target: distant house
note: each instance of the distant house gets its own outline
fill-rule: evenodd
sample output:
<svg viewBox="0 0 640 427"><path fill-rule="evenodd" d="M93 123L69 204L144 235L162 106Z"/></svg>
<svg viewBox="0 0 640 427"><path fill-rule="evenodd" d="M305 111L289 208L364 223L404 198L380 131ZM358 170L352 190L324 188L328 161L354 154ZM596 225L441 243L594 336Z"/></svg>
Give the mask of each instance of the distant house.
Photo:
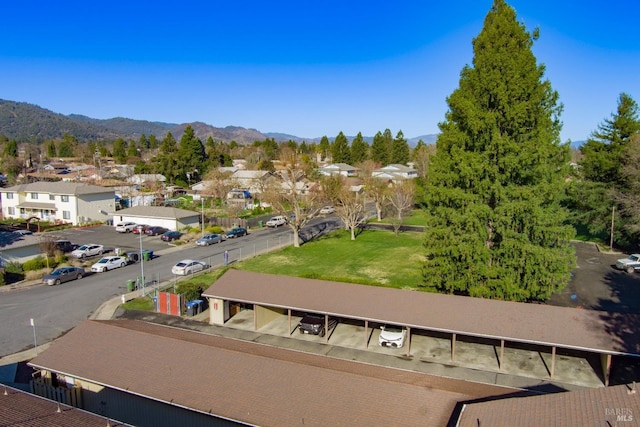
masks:
<svg viewBox="0 0 640 427"><path fill-rule="evenodd" d="M252 198L251 193L247 190L235 189L231 189L227 194L226 201L229 206L236 207L240 209L245 209L252 202Z"/></svg>
<svg viewBox="0 0 640 427"><path fill-rule="evenodd" d="M115 191L110 188L80 183L66 182L36 182L4 188L2 192L2 212L5 218L21 218L25 219L33 217L52 222L71 223L75 225L97 221L106 221L110 212L115 211Z"/></svg>
<svg viewBox="0 0 640 427"><path fill-rule="evenodd" d="M236 183L238 187L244 190L248 190L252 194L260 194L269 180L274 179L274 177L272 173L268 171L258 170L244 170L238 169L231 175L230 180Z"/></svg>
<svg viewBox="0 0 640 427"><path fill-rule="evenodd" d="M164 184L166 181L166 177L161 174L134 174L126 179L126 181L133 184L142 185L146 183L159 183Z"/></svg>
<svg viewBox="0 0 640 427"><path fill-rule="evenodd" d="M327 176L336 175L340 175L344 176L349 177L357 176L360 171L359 169L355 167L345 163L333 163L320 168L319 167L319 172L323 175Z"/></svg>
<svg viewBox="0 0 640 427"><path fill-rule="evenodd" d="M418 172L414 169L405 165L399 164L391 164L384 167L377 169L372 172L372 176L376 178L385 179L395 181L400 180L413 179L418 177Z"/></svg>

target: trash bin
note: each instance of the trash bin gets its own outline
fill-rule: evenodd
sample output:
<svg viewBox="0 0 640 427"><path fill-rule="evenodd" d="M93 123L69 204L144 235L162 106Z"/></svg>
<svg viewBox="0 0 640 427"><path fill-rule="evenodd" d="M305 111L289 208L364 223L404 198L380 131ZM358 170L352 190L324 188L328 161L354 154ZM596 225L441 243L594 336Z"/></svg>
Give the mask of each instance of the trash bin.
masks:
<svg viewBox="0 0 640 427"><path fill-rule="evenodd" d="M153 251L151 250L144 250L142 254L143 256L144 261L148 261L152 259L153 257Z"/></svg>
<svg viewBox="0 0 640 427"><path fill-rule="evenodd" d="M264 226L264 222L262 221L258 221L258 223L259 227L263 227Z"/></svg>
<svg viewBox="0 0 640 427"><path fill-rule="evenodd" d="M196 306L194 302L192 301L190 301L186 303L186 316L191 317L195 315Z"/></svg>
<svg viewBox="0 0 640 427"><path fill-rule="evenodd" d="M135 281L133 280L128 280L127 283L127 289L130 293L131 292L135 289Z"/></svg>
<svg viewBox="0 0 640 427"><path fill-rule="evenodd" d="M195 304L195 313L193 314L200 314L203 310L203 302L205 301L197 299L199 300L195 300L191 301Z"/></svg>

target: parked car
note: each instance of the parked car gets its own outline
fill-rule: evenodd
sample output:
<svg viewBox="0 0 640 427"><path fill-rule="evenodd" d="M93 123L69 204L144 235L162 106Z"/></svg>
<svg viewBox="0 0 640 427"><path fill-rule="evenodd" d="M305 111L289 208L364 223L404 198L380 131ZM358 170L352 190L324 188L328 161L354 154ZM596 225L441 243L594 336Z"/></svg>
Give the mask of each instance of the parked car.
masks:
<svg viewBox="0 0 640 427"><path fill-rule="evenodd" d="M182 236L182 233L177 231L168 231L161 235L161 240L164 241L168 242L172 241L177 240Z"/></svg>
<svg viewBox="0 0 640 427"><path fill-rule="evenodd" d="M145 224L138 224L133 228L132 233L137 234L144 234L146 230L149 226Z"/></svg>
<svg viewBox="0 0 640 427"><path fill-rule="evenodd" d="M379 337L379 346L385 346L399 348L403 347L406 337L407 333L406 328L390 325L384 325L380 327L381 331Z"/></svg>
<svg viewBox="0 0 640 427"><path fill-rule="evenodd" d="M320 209L320 214L327 215L327 214L331 214L335 212L335 208L333 206L329 205L327 205Z"/></svg>
<svg viewBox="0 0 640 427"><path fill-rule="evenodd" d="M91 266L91 272L105 272L117 268L124 267L127 263L127 258L120 256L113 256L109 257L104 257Z"/></svg>
<svg viewBox="0 0 640 427"><path fill-rule="evenodd" d="M241 227L237 227L228 231L224 234L225 238L234 238L244 236L248 234L247 230L245 228Z"/></svg>
<svg viewBox="0 0 640 427"><path fill-rule="evenodd" d="M640 254L633 254L628 257L623 259L618 259L616 262L616 269L623 270L629 273L632 273L637 270L640 270Z"/></svg>
<svg viewBox="0 0 640 427"><path fill-rule="evenodd" d="M210 267L209 265L201 261L187 259L179 262L173 266L171 272L176 275L187 275L206 269Z"/></svg>
<svg viewBox="0 0 640 427"><path fill-rule="evenodd" d="M223 240L222 236L219 234L206 234L200 238L196 241L196 245L199 246L207 246L212 244L219 243Z"/></svg>
<svg viewBox="0 0 640 427"><path fill-rule="evenodd" d="M300 333L318 335L322 337L325 335L325 318L323 315L315 314L307 314L302 318L298 324L298 329ZM333 318L328 318L328 329L331 330L338 324L337 319Z"/></svg>
<svg viewBox="0 0 640 427"><path fill-rule="evenodd" d="M145 234L151 236L156 236L161 235L165 233L170 230L163 227L157 226L150 226L152 227L148 227L145 231Z"/></svg>
<svg viewBox="0 0 640 427"><path fill-rule="evenodd" d="M122 222L118 224L117 224L115 228L116 231L122 233L127 233L132 232L137 224L133 222Z"/></svg>
<svg viewBox="0 0 640 427"><path fill-rule="evenodd" d="M93 244L87 244L79 247L71 252L71 256L78 258L85 258L103 254L104 253L104 249L103 245Z"/></svg>
<svg viewBox="0 0 640 427"><path fill-rule="evenodd" d="M265 223L267 227L271 227L276 228L283 225L286 225L288 221L286 217L281 215L270 218L266 223Z"/></svg>
<svg viewBox="0 0 640 427"><path fill-rule="evenodd" d="M43 276L43 282L50 286L54 285L58 285L65 282L73 280L81 279L85 275L85 271L83 268L68 266L57 268L47 275Z"/></svg>
<svg viewBox="0 0 640 427"><path fill-rule="evenodd" d="M58 240L54 242L54 250L58 250L64 253L72 252L73 251L79 247L79 245L75 244L74 244L68 240Z"/></svg>

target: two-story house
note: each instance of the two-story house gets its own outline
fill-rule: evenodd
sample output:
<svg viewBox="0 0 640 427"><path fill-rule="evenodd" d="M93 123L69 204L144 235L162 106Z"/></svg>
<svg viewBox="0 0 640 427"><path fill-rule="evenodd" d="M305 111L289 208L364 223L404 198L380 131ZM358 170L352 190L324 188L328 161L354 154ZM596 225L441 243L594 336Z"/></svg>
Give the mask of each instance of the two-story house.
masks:
<svg viewBox="0 0 640 427"><path fill-rule="evenodd" d="M64 182L35 182L2 188L2 213L5 218L21 218L25 219L33 217L53 222L71 223L75 225L97 221L106 221L115 210L115 190L108 188L80 183Z"/></svg>

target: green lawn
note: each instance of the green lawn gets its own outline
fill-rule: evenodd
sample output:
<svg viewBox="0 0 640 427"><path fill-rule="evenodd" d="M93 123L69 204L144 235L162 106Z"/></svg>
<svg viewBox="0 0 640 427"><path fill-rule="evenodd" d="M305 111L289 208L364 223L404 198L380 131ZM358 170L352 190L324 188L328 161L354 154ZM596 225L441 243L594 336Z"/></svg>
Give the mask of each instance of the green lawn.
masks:
<svg viewBox="0 0 640 427"><path fill-rule="evenodd" d="M348 232L340 231L306 243L299 248L289 247L277 252L256 257L236 264L235 268L250 271L344 282L349 282L390 287L415 289L421 281L421 267L423 258L422 241L423 233L401 233L397 236L388 231L366 231L357 236L356 241L351 241Z"/></svg>

